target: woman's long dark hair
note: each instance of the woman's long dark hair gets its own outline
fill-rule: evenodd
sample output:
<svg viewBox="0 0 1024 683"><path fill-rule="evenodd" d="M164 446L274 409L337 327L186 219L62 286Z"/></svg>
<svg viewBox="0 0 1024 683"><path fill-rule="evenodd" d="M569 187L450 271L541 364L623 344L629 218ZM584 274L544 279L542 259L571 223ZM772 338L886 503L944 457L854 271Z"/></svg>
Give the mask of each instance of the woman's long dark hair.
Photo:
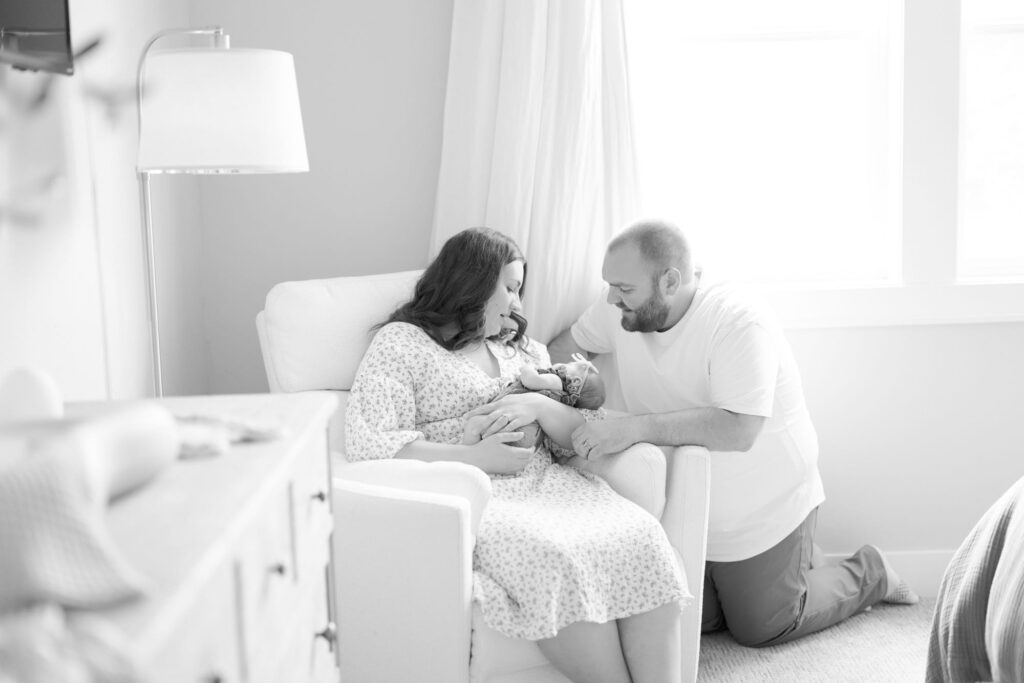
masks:
<svg viewBox="0 0 1024 683"><path fill-rule="evenodd" d="M526 277L526 263L522 253L514 241L506 235L488 228L469 228L458 233L447 240L434 260L427 268L416 283L413 298L396 309L384 324L392 322L404 322L418 326L441 346L453 351L484 339L485 306L495 290L503 267L515 261L523 261L524 275L519 297L525 295ZM507 343L525 346L526 319L516 311L510 315L519 328L513 333L505 333ZM442 335L445 328L456 328L456 333L446 339Z"/></svg>

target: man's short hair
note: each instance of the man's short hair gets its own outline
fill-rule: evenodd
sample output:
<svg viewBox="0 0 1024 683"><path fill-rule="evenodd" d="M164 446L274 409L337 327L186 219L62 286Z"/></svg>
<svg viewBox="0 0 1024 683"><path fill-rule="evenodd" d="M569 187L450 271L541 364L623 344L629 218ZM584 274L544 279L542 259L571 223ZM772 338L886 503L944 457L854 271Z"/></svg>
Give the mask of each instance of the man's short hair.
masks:
<svg viewBox="0 0 1024 683"><path fill-rule="evenodd" d="M693 276L693 261L689 242L679 227L667 221L659 220L644 220L632 224L613 238L608 247L609 252L627 244L635 244L645 262L652 266L652 270L659 274L669 268L678 268L685 283Z"/></svg>

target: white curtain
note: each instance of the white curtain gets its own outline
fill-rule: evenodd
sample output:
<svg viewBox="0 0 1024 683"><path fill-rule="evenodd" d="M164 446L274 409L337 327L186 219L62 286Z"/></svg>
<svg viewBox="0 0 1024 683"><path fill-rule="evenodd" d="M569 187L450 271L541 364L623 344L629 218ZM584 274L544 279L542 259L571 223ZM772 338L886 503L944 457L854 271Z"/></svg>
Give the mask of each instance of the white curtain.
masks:
<svg viewBox="0 0 1024 683"><path fill-rule="evenodd" d="M636 196L634 149L629 112L622 0L455 0L439 183L430 253L433 257L447 238L466 227L487 226L511 235L525 252L529 267L525 311L530 321L529 335L545 343L570 324L599 291L601 262L608 239L636 215Z"/></svg>

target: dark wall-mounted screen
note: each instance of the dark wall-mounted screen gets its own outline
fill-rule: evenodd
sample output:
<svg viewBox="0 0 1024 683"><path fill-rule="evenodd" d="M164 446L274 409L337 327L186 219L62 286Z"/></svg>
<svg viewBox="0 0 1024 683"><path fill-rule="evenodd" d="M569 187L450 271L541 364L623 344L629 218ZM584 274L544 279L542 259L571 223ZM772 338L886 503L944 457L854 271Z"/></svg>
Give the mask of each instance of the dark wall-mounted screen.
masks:
<svg viewBox="0 0 1024 683"><path fill-rule="evenodd" d="M71 51L68 0L0 0L0 62L10 64L16 68L47 71L69 75L73 73L73 56Z"/></svg>

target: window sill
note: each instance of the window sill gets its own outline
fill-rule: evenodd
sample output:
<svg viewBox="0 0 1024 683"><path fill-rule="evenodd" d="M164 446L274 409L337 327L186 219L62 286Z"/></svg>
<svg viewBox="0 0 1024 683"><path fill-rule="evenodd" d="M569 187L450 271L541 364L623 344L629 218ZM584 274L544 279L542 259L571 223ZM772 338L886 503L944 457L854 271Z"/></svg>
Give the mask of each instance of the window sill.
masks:
<svg viewBox="0 0 1024 683"><path fill-rule="evenodd" d="M764 287L759 291L775 311L786 328L794 329L928 325L976 324L1010 322L1024 322L1024 282L962 283L946 285L884 285L838 288L798 288Z"/></svg>

